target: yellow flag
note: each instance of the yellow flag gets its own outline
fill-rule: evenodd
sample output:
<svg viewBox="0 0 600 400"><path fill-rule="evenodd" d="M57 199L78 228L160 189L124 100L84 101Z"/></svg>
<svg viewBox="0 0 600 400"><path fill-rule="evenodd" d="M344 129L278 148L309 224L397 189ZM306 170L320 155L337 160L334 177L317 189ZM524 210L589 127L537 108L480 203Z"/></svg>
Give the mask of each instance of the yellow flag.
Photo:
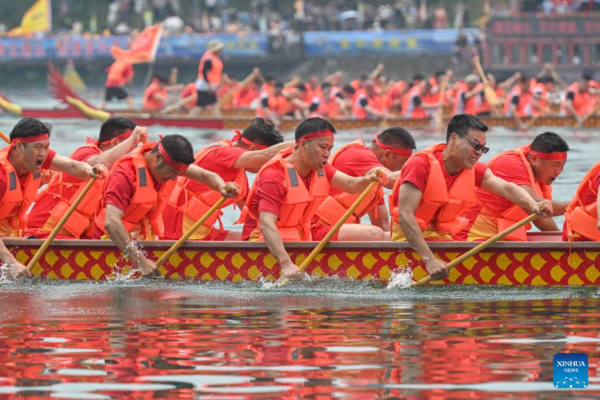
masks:
<svg viewBox="0 0 600 400"><path fill-rule="evenodd" d="M28 35L35 32L44 32L52 30L51 0L36 0L34 4L27 10L23 16L20 27L15 28L8 32L9 36L21 36Z"/></svg>

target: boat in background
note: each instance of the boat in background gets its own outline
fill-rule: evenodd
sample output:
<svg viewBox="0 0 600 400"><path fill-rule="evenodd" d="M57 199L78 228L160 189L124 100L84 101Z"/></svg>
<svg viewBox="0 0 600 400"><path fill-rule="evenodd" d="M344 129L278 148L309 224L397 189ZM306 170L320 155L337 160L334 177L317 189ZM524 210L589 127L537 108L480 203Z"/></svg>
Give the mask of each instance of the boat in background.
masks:
<svg viewBox="0 0 600 400"><path fill-rule="evenodd" d="M214 129L227 130L240 129L248 126L254 117L254 111L249 109L238 110L234 109L223 110L223 118L213 118L209 116L189 116L182 113L169 115L128 110L107 112L99 109L80 97L67 83L57 69L50 65L48 77L49 89L55 98L65 105L65 109L26 109L14 103L0 93L0 109L10 114L22 117L47 118L84 118L97 120L102 122L112 116L121 116L133 119L137 123L142 126L162 125L168 127L185 127L201 129ZM366 128L381 129L391 126L398 126L415 129L427 129L431 127L434 120L430 118L420 119L407 119L396 115L383 119L371 119L359 120L348 118L331 120L337 129L342 130L361 129ZM531 127L545 126L550 127L578 127L576 119L570 117L549 116L545 117L522 118L525 125L533 118ZM508 117L481 117L481 121L492 127L498 126L513 129L518 129L515 119ZM300 120L284 119L279 128L283 131L293 131ZM585 121L583 127L589 128L600 127L600 116L592 116ZM447 114L445 123L449 121L451 114Z"/></svg>
<svg viewBox="0 0 600 400"><path fill-rule="evenodd" d="M449 278L433 284L505 285L516 286L600 286L600 243L590 242L565 243L560 241L560 233L539 233L530 235L530 242L499 242L452 269ZM279 277L279 266L265 244L260 242L215 242L187 241L160 269L160 275L169 280L226 281L257 281L261 279L274 280ZM369 243L337 242L328 245L306 271L311 277L333 277L358 280L388 280L396 269L403 266L411 267L416 281L427 275L418 254L406 243L378 242ZM124 259L120 250L110 241L74 240L56 240L32 271L37 278L53 280L110 280L130 273L129 262ZM44 241L10 238L5 238L4 242L20 262L26 265ZM430 246L436 255L447 262L478 244L472 242L431 242ZM296 264L300 265L317 243L287 243L286 248ZM170 248L172 241L149 241L142 244L150 259L156 260Z"/></svg>

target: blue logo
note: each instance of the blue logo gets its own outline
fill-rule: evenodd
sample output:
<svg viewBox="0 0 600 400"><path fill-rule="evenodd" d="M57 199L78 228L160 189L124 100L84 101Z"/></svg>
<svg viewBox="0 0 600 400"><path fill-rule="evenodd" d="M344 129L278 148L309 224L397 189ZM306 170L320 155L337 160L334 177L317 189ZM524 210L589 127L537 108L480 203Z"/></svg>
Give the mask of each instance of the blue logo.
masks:
<svg viewBox="0 0 600 400"><path fill-rule="evenodd" d="M577 353L557 353L553 359L553 379L554 387L560 389L587 388L589 380L588 365L589 367L587 354Z"/></svg>

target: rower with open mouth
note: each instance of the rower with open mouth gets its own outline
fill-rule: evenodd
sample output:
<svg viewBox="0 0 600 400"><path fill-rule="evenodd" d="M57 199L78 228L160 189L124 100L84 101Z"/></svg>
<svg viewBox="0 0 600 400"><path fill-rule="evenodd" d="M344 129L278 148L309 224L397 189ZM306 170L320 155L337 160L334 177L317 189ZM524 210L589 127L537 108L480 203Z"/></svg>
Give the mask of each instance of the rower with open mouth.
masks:
<svg viewBox="0 0 600 400"><path fill-rule="evenodd" d="M59 155L50 148L51 125L33 118L24 118L15 125L10 134L10 145L0 150L0 236L20 237L27 226L27 212L35 198L42 183L42 170L49 170L71 175L81 180L87 180L91 178L98 178L103 179L107 171L106 167L102 164L92 165ZM17 261L0 240L0 259L6 264L10 266L13 277L31 277L31 272L22 264Z"/></svg>

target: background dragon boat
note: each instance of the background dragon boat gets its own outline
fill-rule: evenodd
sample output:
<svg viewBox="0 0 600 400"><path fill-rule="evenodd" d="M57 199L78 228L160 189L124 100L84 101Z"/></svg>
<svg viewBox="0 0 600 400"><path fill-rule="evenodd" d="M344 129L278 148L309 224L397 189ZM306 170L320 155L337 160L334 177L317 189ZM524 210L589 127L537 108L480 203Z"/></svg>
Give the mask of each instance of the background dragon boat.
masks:
<svg viewBox="0 0 600 400"><path fill-rule="evenodd" d="M215 118L208 116L190 116L180 113L169 114L153 113L141 111L125 110L108 112L99 109L80 97L66 82L58 70L50 65L48 76L49 89L55 98L64 104L67 108L43 109L26 109L12 102L5 96L0 93L0 109L9 114L22 117L47 118L86 118L103 122L111 116L122 116L132 119L140 125L145 126L160 125L170 127L187 127L201 129L215 129L228 130L237 129L248 125L254 117L254 111L249 109L226 109L222 111L223 117ZM435 123L434 119L429 118L421 119L409 119L394 115L388 118L359 120L349 118L332 120L337 129L342 130L396 126L415 129L432 127ZM546 116L544 117L523 118L523 122L531 127L579 127L577 121L573 117ZM516 121L510 117L480 117L489 126L494 126L518 129ZM284 119L279 128L283 131L292 131L300 121L294 119ZM589 128L600 127L600 116L593 116L586 119L583 126ZM445 110L445 124L449 121L452 115L451 110Z"/></svg>
<svg viewBox="0 0 600 400"><path fill-rule="evenodd" d="M600 285L600 243L585 242L569 243L559 241L559 234L537 234L530 236L530 242L500 242L490 247L451 270L449 278L433 284L567 286ZM244 242L186 242L159 270L165 279L176 280L219 281L257 281L262 278L273 280L279 278L279 267L264 243ZM418 280L426 276L424 266L418 254L406 243L330 243L306 271L313 277L334 277L359 280L387 280L398 267L409 266L413 269L414 279ZM70 240L56 240L33 269L33 274L41 279L60 280L106 280L129 271L129 263L111 241ZM20 262L27 264L43 241L5 238L5 243ZM430 243L435 253L443 260L451 261L478 243L463 242ZM286 247L297 265L314 249L315 243L288 243ZM151 241L142 243L150 259L156 260L172 245L172 241Z"/></svg>

